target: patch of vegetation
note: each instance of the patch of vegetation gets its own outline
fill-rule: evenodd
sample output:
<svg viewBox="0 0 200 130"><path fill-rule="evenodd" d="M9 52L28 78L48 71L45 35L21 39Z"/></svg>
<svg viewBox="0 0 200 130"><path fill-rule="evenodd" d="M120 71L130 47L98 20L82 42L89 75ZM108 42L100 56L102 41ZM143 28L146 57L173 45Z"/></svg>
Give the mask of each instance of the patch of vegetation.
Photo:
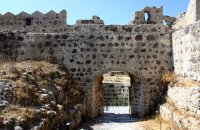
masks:
<svg viewBox="0 0 200 130"><path fill-rule="evenodd" d="M5 108L1 108L4 110L0 110L0 124L3 124L0 129L5 127L3 122L6 121L16 124L22 123L23 125L20 124L23 129L27 130L31 128L35 125L46 122L41 119L51 119L51 121L46 124L43 124L44 129L50 129L56 126L63 124L67 122L73 118L77 118L67 114L72 107L74 109L77 104L82 104L85 96L82 88L77 86L64 66L60 66L56 64L51 64L45 61L24 61L22 62L8 62L0 64L0 82L6 87L2 89L8 96L2 99L5 100ZM84 107L80 105L80 108L75 108L85 112L82 108Z"/></svg>
<svg viewBox="0 0 200 130"><path fill-rule="evenodd" d="M29 129L35 122L41 120L37 117L39 116L36 116L36 112L35 109L30 107L24 108L20 106L17 106L11 105L7 107L4 110L0 111L1 115L0 113L0 118L3 119L15 119L16 122L20 122L18 121L23 120L26 122L23 125L24 128Z"/></svg>
<svg viewBox="0 0 200 130"><path fill-rule="evenodd" d="M177 84L174 84L178 87L193 87L199 85L200 85L200 82L192 80L187 80L183 81L183 79L181 82L181 80L175 83Z"/></svg>
<svg viewBox="0 0 200 130"><path fill-rule="evenodd" d="M171 82L176 80L177 79L177 75L173 72L168 72L165 74L164 75L161 79L161 83L167 85Z"/></svg>

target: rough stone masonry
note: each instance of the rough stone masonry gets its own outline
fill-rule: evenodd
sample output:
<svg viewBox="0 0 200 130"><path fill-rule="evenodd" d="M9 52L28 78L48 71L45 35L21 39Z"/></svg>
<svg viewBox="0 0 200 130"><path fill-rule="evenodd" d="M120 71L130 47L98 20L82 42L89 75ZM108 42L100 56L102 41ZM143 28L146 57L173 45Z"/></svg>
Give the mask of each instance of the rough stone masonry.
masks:
<svg viewBox="0 0 200 130"><path fill-rule="evenodd" d="M128 106L129 104L129 93L130 81L130 77L127 73L119 71L113 71L103 75L102 87L104 92L103 96L104 98L104 106Z"/></svg>
<svg viewBox="0 0 200 130"><path fill-rule="evenodd" d="M178 15L177 20L173 26L174 31L172 35L173 47L173 54L175 73L179 77L168 86L167 99L166 103L160 107L160 113L162 118L173 121L176 125L182 128L187 129L196 130L200 129L200 119L199 121L200 113L200 43L199 35L200 29L200 0L190 0L190 3L187 12ZM179 111L178 114L175 112Z"/></svg>
<svg viewBox="0 0 200 130"><path fill-rule="evenodd" d="M84 88L87 98L87 117L94 117L101 114L102 101L101 99L101 92L97 87L102 75L110 71L123 71L128 73L131 77L130 98L131 113L140 115L141 117L155 110L160 99L159 92L160 78L167 72L173 70L172 39L172 31L171 26L176 19L168 16L163 16L163 8L147 7L141 11L136 12L134 18L129 25L104 25L104 23L99 17L95 16L90 20L78 20L76 25L67 25L66 22L67 15L65 9L59 13L52 11L46 14L37 11L32 14L28 14L24 12L14 16L11 12L0 16L0 60L12 59L13 60L20 61L29 59L38 60L46 59L52 62L63 64L67 67L78 84ZM145 13L147 13L148 17L145 21ZM166 21L167 25L163 25L163 21Z"/></svg>

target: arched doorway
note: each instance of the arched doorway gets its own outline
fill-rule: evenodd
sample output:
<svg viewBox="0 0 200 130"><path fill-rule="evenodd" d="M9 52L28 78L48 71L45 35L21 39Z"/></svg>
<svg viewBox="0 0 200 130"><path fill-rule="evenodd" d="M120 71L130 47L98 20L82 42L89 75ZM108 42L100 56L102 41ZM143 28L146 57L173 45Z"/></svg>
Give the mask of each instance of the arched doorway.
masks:
<svg viewBox="0 0 200 130"><path fill-rule="evenodd" d="M107 113L130 114L130 107L131 83L131 79L128 73L120 71L112 71L103 75L102 87L103 91L103 101L104 113Z"/></svg>
<svg viewBox="0 0 200 130"><path fill-rule="evenodd" d="M123 105L128 106L128 113L131 114L139 114L138 111L142 111L143 109L141 103L144 103L139 99L141 98L140 94L141 88L140 90L141 85L140 78L127 71L109 70L107 71L103 71L97 75L100 75L92 78L94 78L94 79L91 85L91 90L89 90L91 97L88 104L91 108L93 110L89 111L89 112L93 118L105 113L106 102L104 96L108 95L108 99L110 94L115 94L111 100L109 102L108 100L106 101L113 104L107 104L110 105ZM116 88L111 90L113 93L105 93L105 88L103 88L104 78L104 76L109 74L109 73L117 72L124 73L129 80L129 84L124 86L129 87L127 88L126 88L122 85L117 87ZM123 91L126 91L127 95L125 93L125 97L119 98L115 98L118 97L119 97L119 93L124 94ZM117 93L115 93L113 92L119 91L121 90L121 92ZM123 87L125 88L123 89L120 88L124 88ZM128 99L127 97L128 94Z"/></svg>

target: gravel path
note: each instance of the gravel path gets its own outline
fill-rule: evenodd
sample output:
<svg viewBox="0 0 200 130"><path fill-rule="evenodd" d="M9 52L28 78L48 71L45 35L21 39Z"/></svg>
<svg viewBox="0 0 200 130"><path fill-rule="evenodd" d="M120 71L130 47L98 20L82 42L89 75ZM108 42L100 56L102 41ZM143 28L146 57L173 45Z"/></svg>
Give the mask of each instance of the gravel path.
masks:
<svg viewBox="0 0 200 130"><path fill-rule="evenodd" d="M104 108L105 114L97 118L87 122L83 122L78 129L79 130L143 130L142 126L141 126L136 123L134 123L138 120L135 118L130 116L129 113L129 107L107 107L109 108Z"/></svg>

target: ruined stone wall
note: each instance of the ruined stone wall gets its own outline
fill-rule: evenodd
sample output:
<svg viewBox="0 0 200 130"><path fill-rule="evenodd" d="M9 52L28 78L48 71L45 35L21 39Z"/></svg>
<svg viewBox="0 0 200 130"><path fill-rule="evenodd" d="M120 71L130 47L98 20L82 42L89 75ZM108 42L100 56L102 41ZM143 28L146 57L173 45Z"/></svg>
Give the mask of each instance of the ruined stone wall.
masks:
<svg viewBox="0 0 200 130"><path fill-rule="evenodd" d="M101 18L97 16L93 16L91 20L78 20L76 21L76 25L80 25L89 24L99 24L103 25L104 23L104 21L100 19Z"/></svg>
<svg viewBox="0 0 200 130"><path fill-rule="evenodd" d="M200 1L198 0L190 0L190 2L187 10L186 17L186 21L188 25L191 24L192 24L199 20L200 18L200 9L199 4L200 6Z"/></svg>
<svg viewBox="0 0 200 130"><path fill-rule="evenodd" d="M168 121L174 125L172 126L178 129L180 128L183 129L187 129L196 130L200 129L200 122L197 117L185 114L187 113L185 112L181 112L176 108L174 108L174 106L170 104L164 104L160 106L160 114L162 118L163 119Z"/></svg>
<svg viewBox="0 0 200 130"><path fill-rule="evenodd" d="M163 22L167 22L165 23L171 28L173 24L176 20L176 18L168 16L164 16L163 13L163 7L158 8L154 7L148 7L148 6L143 9L143 10L135 12L133 20L128 24L134 25L132 24L163 24Z"/></svg>
<svg viewBox="0 0 200 130"><path fill-rule="evenodd" d="M172 36L173 44L172 42L173 47L174 63L175 73L178 75L176 80L171 83L168 88L167 97L167 102L160 107L160 111L161 117L167 120L170 120L173 124L177 125L183 129L200 129L199 123L199 119L198 119L200 111L200 93L199 89L200 83L199 85L200 77L200 41L199 37L200 37L199 33L200 29L199 12L200 11L199 4L200 0L190 0L190 3L187 12L179 15L175 24L173 27L175 30Z"/></svg>
<svg viewBox="0 0 200 130"><path fill-rule="evenodd" d="M62 32L66 30L67 24L66 26L67 12L64 10L63 10L59 13L57 13L53 11L49 11L48 13L44 14L38 11L34 12L33 14L29 14L25 12L22 12L16 15L13 14L9 12L3 15L0 15L0 32L11 32L15 31L26 32L48 32Z"/></svg>
<svg viewBox="0 0 200 130"><path fill-rule="evenodd" d="M93 90L94 91L92 95L91 94L93 101L94 104L92 109L89 110L92 111L93 111L93 117L96 117L100 115L104 112L103 104L103 100L104 92L103 94L102 82L103 78L104 77L100 76L98 77L92 82Z"/></svg>
<svg viewBox="0 0 200 130"><path fill-rule="evenodd" d="M167 93L167 97L170 102L174 104L177 108L182 111L186 111L191 114L196 115L198 115L197 112L200 111L200 91L199 93L200 89L198 86L198 84L194 85L189 87L185 85L180 86L174 85L170 87L169 88Z"/></svg>
<svg viewBox="0 0 200 130"><path fill-rule="evenodd" d="M199 32L200 29L199 22L194 23L196 24L192 24L183 28L181 28L173 33L173 46L174 60L175 72L180 75L184 77L189 78L195 80L200 80L200 47L199 43L200 41L199 36L200 36L198 32Z"/></svg>
<svg viewBox="0 0 200 130"><path fill-rule="evenodd" d="M193 129L195 130L200 128L200 119L199 121L200 113L200 82L196 81L190 80L187 78L178 77L176 80L169 84L167 93L166 102L160 106L160 114L163 119L166 120L170 121L174 126L177 126L183 129Z"/></svg>
<svg viewBox="0 0 200 130"><path fill-rule="evenodd" d="M145 7L143 10L135 12L133 23L138 24L162 24L163 20L163 7L158 8L154 7L153 8L149 7ZM146 14L146 18L148 19L145 19L145 12Z"/></svg>
<svg viewBox="0 0 200 130"><path fill-rule="evenodd" d="M190 4L189 4L187 12L179 15L178 16L177 20L174 26L175 31L172 36L173 44L174 64L175 69L175 73L183 77L192 79L193 80L200 80L200 48L199 41L200 43L199 37L199 33L200 27L199 22L200 24L199 17L199 13L198 13L200 10L199 6L200 2L199 0L190 0Z"/></svg>
<svg viewBox="0 0 200 130"><path fill-rule="evenodd" d="M128 106L129 104L129 94L130 82L129 84L121 83L103 83L104 95L104 106Z"/></svg>
<svg viewBox="0 0 200 130"><path fill-rule="evenodd" d="M189 25L193 24L200 20L200 1L198 0L190 0L187 10L187 11L182 13L177 16L177 20L176 23L173 27L173 28L178 29L181 27L185 27L184 28Z"/></svg>
<svg viewBox="0 0 200 130"><path fill-rule="evenodd" d="M160 24L149 25L146 24L142 25L126 26L100 25L92 25L68 26L67 31L63 33L22 33L6 34L8 35L1 34L1 46L3 46L3 53L5 57L10 57L16 60L33 59L48 59L54 62L63 63L68 68L71 73L71 75L79 85L84 87L87 93L88 113L89 114L94 110L95 106L95 99L92 97L95 91L92 82L98 77L110 71L124 71L134 75L136 80L132 90L134 95L131 95L131 106L133 113L139 113L143 114L147 113L151 110L154 110L158 101L158 88L161 76L166 72L172 70L172 56L171 33L169 28ZM13 38L9 38L12 36L13 34Z"/></svg>

